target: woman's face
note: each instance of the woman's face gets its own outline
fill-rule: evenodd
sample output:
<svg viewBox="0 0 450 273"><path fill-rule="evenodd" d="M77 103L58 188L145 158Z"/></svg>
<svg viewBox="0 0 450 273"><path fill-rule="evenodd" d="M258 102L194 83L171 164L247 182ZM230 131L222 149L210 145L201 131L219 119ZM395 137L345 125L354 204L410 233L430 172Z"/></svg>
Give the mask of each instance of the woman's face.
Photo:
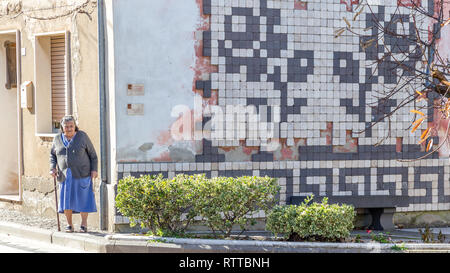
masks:
<svg viewBox="0 0 450 273"><path fill-rule="evenodd" d="M64 135L69 138L73 137L73 136L75 133L75 125L74 121L68 121L64 123L63 130Z"/></svg>

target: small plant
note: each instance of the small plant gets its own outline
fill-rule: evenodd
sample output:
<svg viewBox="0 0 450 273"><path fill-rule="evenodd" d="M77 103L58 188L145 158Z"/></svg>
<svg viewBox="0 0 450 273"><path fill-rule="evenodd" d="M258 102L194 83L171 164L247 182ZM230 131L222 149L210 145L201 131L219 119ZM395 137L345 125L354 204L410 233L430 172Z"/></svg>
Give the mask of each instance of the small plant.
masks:
<svg viewBox="0 0 450 273"><path fill-rule="evenodd" d="M441 229L437 237L437 240L434 239L434 234L432 233L432 229L428 226L427 225L423 231L421 230L423 229L419 229L419 232L424 243L444 243L446 238L444 234L443 235Z"/></svg>
<svg viewBox="0 0 450 273"><path fill-rule="evenodd" d="M228 238L231 234L233 227L239 226L242 234L249 226L256 223L255 219L250 217L252 213L262 209L266 214L276 203L275 197L279 191L279 187L276 179L267 177L247 176L234 178L232 177L216 177L205 181L202 187L200 197L196 202L195 208L198 215L202 217L206 224L213 232L215 237L217 231Z"/></svg>
<svg viewBox="0 0 450 273"><path fill-rule="evenodd" d="M420 235L421 235L421 238L424 243L432 243L434 240L434 236L432 232L432 228L431 230L429 226L426 226L424 231L421 229L418 230Z"/></svg>
<svg viewBox="0 0 450 273"><path fill-rule="evenodd" d="M446 236L442 233L441 229L437 237L437 238L439 242L440 243L444 243L446 238Z"/></svg>
<svg viewBox="0 0 450 273"><path fill-rule="evenodd" d="M324 198L321 203L311 203L313 197L309 196L301 205L289 205L275 206L267 217L266 224L266 229L276 234L283 234L286 239L292 241L304 240L315 241L340 241L348 237L353 227L353 222L355 215L354 207L349 205L328 204L328 199Z"/></svg>
<svg viewBox="0 0 450 273"><path fill-rule="evenodd" d="M363 242L361 236L359 234L355 235L355 237L350 241L356 243L361 243Z"/></svg>
<svg viewBox="0 0 450 273"><path fill-rule="evenodd" d="M130 227L140 223L142 228L149 228L149 235L179 237L187 237L186 232L190 224L199 218L213 231L214 237L218 237L217 230L227 237L231 235L232 227L239 226L242 232L257 221L250 216L260 210L267 212L275 203L280 188L276 179L268 177L217 177L209 179L204 175L188 175L180 174L171 179L165 178L161 175L155 176L142 176L138 178L129 176L120 180L117 188L116 205L120 213L130 219Z"/></svg>
<svg viewBox="0 0 450 273"><path fill-rule="evenodd" d="M390 234L389 232L383 233L382 232L380 233L371 235L371 239L380 243L391 243L392 241L391 237L389 236Z"/></svg>
<svg viewBox="0 0 450 273"><path fill-rule="evenodd" d="M397 251L403 251L407 250L407 247L405 247L404 243L399 244L401 245L394 244L391 248L392 250Z"/></svg>
<svg viewBox="0 0 450 273"><path fill-rule="evenodd" d="M148 228L151 234L159 236L167 233L172 234L185 232L189 225L193 220L196 215L194 208L195 201L200 197L196 187L206 179L204 175L189 176L181 174L171 179L165 179L161 174L157 176L144 175L138 178L130 176L124 178L120 180L117 188L116 205L120 213L130 218L130 226L134 226L139 223L142 228Z"/></svg>

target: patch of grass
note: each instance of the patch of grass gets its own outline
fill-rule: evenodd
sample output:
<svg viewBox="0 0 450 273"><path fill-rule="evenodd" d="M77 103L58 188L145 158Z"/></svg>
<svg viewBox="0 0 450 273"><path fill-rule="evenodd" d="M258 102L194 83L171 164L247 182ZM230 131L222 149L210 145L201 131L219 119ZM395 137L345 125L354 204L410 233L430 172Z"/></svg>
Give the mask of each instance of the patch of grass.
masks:
<svg viewBox="0 0 450 273"><path fill-rule="evenodd" d="M404 243L399 244L401 245L394 244L391 248L392 250L397 251L403 251L407 250L407 249L404 244Z"/></svg>

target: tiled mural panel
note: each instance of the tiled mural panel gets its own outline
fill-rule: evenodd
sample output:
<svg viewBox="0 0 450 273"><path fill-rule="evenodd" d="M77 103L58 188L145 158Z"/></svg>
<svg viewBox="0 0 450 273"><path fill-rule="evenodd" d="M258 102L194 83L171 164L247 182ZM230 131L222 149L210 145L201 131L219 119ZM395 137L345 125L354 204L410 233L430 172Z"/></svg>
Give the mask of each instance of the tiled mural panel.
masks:
<svg viewBox="0 0 450 273"><path fill-rule="evenodd" d="M196 81L196 88L201 91L204 99L210 98L213 94L217 96L217 104L213 110L203 112L203 130L210 130L209 138L202 139L202 153L196 155L195 162L175 162L119 163L119 176L163 173L170 178L179 173L204 173L208 176L266 175L279 178L281 203L289 202L289 196L320 195L351 196L394 195L409 196L409 206L397 208L397 211L450 210L450 173L448 159L436 153L424 160L412 162L401 162L397 159L413 159L424 155L424 148L416 143L422 132L418 130L413 134L406 130L411 123L411 106L399 110L390 120L391 135L379 146L374 145L388 133L388 121L369 128L371 124L401 102L402 97L393 97L386 101L377 101L376 94L396 84L399 79L392 70L392 60L388 59L377 69L369 65L386 50L397 52L404 50L412 52L409 61L412 65L420 65L415 58L416 48L406 40L386 36L387 48L379 44L363 50L360 45L376 34L376 29L364 30L373 26L372 16L368 8L353 21L358 0L311 0L305 1L283 0L203 0L202 10L209 18L210 29L202 33L203 54L217 70L209 75L209 79ZM413 34L411 10L398 4L403 1L373 1L372 12L381 23L401 19L405 24L394 24L392 28L403 27L406 34ZM335 38L336 31L346 26L343 16L347 18L356 32L368 34L360 38L347 32ZM423 8L433 11L433 1L420 1ZM423 20L424 28L428 28L429 22ZM434 143L440 143L434 136Z"/></svg>

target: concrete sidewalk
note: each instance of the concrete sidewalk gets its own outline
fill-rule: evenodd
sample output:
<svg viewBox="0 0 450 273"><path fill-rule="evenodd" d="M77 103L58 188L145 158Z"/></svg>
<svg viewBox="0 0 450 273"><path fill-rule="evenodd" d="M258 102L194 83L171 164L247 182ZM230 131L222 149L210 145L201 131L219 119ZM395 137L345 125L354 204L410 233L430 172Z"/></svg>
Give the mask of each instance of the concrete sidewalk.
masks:
<svg viewBox="0 0 450 273"><path fill-rule="evenodd" d="M389 236L397 243L379 243L370 240L370 235L365 231L353 231L352 236L360 235L363 242L359 243L334 243L312 242L294 242L259 240L231 240L152 237L132 234L82 233L66 233L37 228L14 223L0 221L0 233L32 240L36 240L71 248L80 249L87 252L100 253L383 253L416 252L427 253L431 252L450 253L450 228L431 228L435 237L440 230L447 237L444 244L437 243L429 244L422 243L418 229L400 229L389 232Z"/></svg>

